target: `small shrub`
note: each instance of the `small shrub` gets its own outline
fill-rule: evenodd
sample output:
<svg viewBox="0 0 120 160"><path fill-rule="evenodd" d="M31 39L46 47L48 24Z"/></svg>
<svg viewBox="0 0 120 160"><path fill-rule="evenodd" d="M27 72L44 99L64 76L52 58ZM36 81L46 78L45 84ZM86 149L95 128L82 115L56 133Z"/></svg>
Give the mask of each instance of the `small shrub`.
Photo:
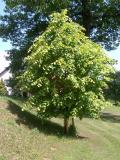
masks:
<svg viewBox="0 0 120 160"><path fill-rule="evenodd" d="M7 95L7 90L3 81L4 80L0 80L0 95L4 95L3 96Z"/></svg>

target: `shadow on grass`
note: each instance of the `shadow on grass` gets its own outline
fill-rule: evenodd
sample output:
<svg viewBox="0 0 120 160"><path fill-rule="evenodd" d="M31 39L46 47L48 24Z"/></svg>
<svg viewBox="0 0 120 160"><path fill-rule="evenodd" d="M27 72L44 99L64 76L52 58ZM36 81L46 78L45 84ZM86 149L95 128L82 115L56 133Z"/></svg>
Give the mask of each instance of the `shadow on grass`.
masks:
<svg viewBox="0 0 120 160"><path fill-rule="evenodd" d="M105 112L101 113L101 119L104 121L106 121L114 123L120 123L120 115L115 114L108 112Z"/></svg>
<svg viewBox="0 0 120 160"><path fill-rule="evenodd" d="M23 124L29 128L29 129L33 129L36 128L41 132L47 135L54 135L60 138L64 137L68 138L81 139L85 139L88 137L80 136L75 136L77 135L70 132L66 135L64 134L63 130L63 126L62 126L59 124L52 121L38 118L37 116L27 111L21 111L21 108L20 107L16 105L11 102L10 101L7 109L13 114L17 115L16 123L19 125Z"/></svg>

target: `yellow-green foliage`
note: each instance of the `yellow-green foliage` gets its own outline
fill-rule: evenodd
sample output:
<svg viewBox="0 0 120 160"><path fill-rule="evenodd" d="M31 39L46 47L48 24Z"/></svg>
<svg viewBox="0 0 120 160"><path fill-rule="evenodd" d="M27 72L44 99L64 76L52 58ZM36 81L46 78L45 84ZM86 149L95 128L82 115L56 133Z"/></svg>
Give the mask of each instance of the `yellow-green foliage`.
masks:
<svg viewBox="0 0 120 160"><path fill-rule="evenodd" d="M51 20L49 25L46 31L40 36L35 40L29 51L30 55L26 59L26 65L25 72L21 75L20 80L22 86L21 88L25 91L29 91L32 95L28 101L31 105L31 106L36 107L40 116L47 117L57 116L60 114L67 118L71 116L77 116L81 118L85 115L96 117L103 106L104 99L102 95L102 89L106 84L106 80L108 80L108 74L113 70L112 65L112 61L106 55L101 47L97 44L91 41L84 33L84 28L77 24L72 21L66 14L66 9L60 13L55 13L51 16Z"/></svg>
<svg viewBox="0 0 120 160"><path fill-rule="evenodd" d="M0 95L7 95L7 91L3 81L4 80L0 80Z"/></svg>

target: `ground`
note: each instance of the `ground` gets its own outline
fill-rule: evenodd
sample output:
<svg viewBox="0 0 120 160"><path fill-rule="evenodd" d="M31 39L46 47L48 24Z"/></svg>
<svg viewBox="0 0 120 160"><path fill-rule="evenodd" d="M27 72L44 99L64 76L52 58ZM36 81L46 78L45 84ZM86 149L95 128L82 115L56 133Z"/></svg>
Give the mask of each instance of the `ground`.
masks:
<svg viewBox="0 0 120 160"><path fill-rule="evenodd" d="M19 107L9 103L1 101L0 104L0 160L97 160L120 160L120 107L108 107L101 115L101 119L97 120L94 120L86 118L80 121L79 119L75 119L77 129L78 133L78 138L69 136L65 137L62 132L63 132L62 123L63 123L62 119L54 119L46 121L42 121L36 118L35 116L28 112L22 112Z"/></svg>

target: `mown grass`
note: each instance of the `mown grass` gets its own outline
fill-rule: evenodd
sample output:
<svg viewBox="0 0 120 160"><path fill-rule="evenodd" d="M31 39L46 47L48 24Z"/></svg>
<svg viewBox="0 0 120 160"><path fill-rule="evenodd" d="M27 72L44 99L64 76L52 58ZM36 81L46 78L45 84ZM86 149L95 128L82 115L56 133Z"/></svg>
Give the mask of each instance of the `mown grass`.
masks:
<svg viewBox="0 0 120 160"><path fill-rule="evenodd" d="M120 108L112 107L108 107L101 115L101 119L97 120L91 120L93 119L84 118L81 122L79 119L75 119L75 121L78 133L78 137L65 136L63 133L63 129L62 127L63 123L62 119L56 118L51 119L53 120L41 120L37 118L33 114L26 111L22 112L19 105L17 105L18 101L17 101L16 105L13 105L13 102L11 103L9 98L8 102L1 100L0 105L0 160L97 160L120 160Z"/></svg>

